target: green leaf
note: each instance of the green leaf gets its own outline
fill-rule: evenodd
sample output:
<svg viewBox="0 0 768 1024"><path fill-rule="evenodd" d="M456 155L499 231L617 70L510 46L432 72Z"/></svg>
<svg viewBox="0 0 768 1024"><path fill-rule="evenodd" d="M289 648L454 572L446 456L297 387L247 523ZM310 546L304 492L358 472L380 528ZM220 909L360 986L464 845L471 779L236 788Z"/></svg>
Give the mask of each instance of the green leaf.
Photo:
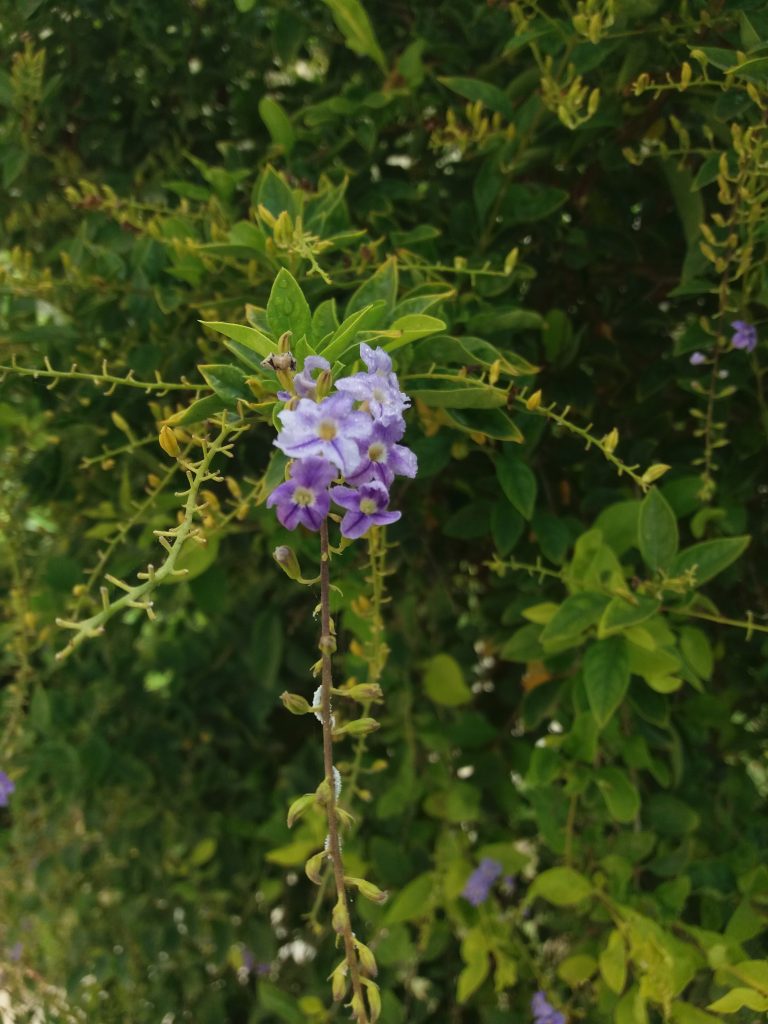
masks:
<svg viewBox="0 0 768 1024"><path fill-rule="evenodd" d="M229 364L200 364L198 368L208 384L219 397L231 407L235 407L238 400L253 400L253 394L245 383L248 375L236 366Z"/></svg>
<svg viewBox="0 0 768 1024"><path fill-rule="evenodd" d="M195 401L186 409L169 418L168 423L172 425L183 426L194 424L210 418L223 411L227 408L227 404L218 395L214 394Z"/></svg>
<svg viewBox="0 0 768 1024"><path fill-rule="evenodd" d="M291 331L293 346L303 337L311 339L311 314L309 306L300 287L287 269L281 268L273 284L267 305L267 320L271 331L278 337L287 331Z"/></svg>
<svg viewBox="0 0 768 1024"><path fill-rule="evenodd" d="M430 658L426 665L423 680L424 687L427 694L435 703L445 706L452 707L468 703L472 698L472 693L465 682L461 668L456 660L448 654L441 653Z"/></svg>
<svg viewBox="0 0 768 1024"><path fill-rule="evenodd" d="M736 75L747 78L753 81L764 83L768 80L768 57L757 57L726 69L726 75Z"/></svg>
<svg viewBox="0 0 768 1024"><path fill-rule="evenodd" d="M537 483L535 475L527 464L510 447L503 447L495 465L497 478L504 494L515 509L529 521L533 515L537 492Z"/></svg>
<svg viewBox="0 0 768 1024"><path fill-rule="evenodd" d="M626 984L627 974L627 962L625 942L620 932L615 928L609 935L607 943L599 955L599 965L601 976L610 990L618 995L622 993Z"/></svg>
<svg viewBox="0 0 768 1024"><path fill-rule="evenodd" d="M445 322L435 317L424 314L408 314L393 321L389 331L400 331L400 337L385 341L384 348L390 352L394 351L423 337L445 330L446 326Z"/></svg>
<svg viewBox="0 0 768 1024"><path fill-rule="evenodd" d="M631 600L623 597L613 597L606 607L598 625L597 635L600 639L625 630L644 621L657 613L660 607L658 600L641 595L633 595Z"/></svg>
<svg viewBox="0 0 768 1024"><path fill-rule="evenodd" d="M513 184L508 187L501 209L501 213L507 226L534 222L548 217L562 207L570 197L566 190L552 186L537 184Z"/></svg>
<svg viewBox="0 0 768 1024"><path fill-rule="evenodd" d="M332 363L341 358L344 354L354 343L358 335L363 331L372 329L379 320L386 307L384 300L379 300L348 315L323 347L318 350ZM356 359L359 353L355 352L354 356Z"/></svg>
<svg viewBox="0 0 768 1024"><path fill-rule="evenodd" d="M523 443L525 439L519 428L506 411L500 408L480 409L463 409L459 410L454 408L445 414L450 422L459 429L471 434L479 433L493 439L518 443Z"/></svg>
<svg viewBox="0 0 768 1024"><path fill-rule="evenodd" d="M259 103L259 114L267 128L274 143L282 146L286 154L290 154L295 142L295 133L290 119L280 104L273 97L263 96Z"/></svg>
<svg viewBox="0 0 768 1024"><path fill-rule="evenodd" d="M596 778L596 783L605 801L611 816L620 823L628 824L636 820L640 807L640 797L637 789L623 770L614 766L608 766L600 770Z"/></svg>
<svg viewBox="0 0 768 1024"><path fill-rule="evenodd" d="M562 907L576 905L589 897L593 890L592 884L584 875L568 867L557 867L545 871L538 875L530 886L527 899L532 900L537 897L541 897L554 905Z"/></svg>
<svg viewBox="0 0 768 1024"><path fill-rule="evenodd" d="M600 514L595 522L594 526L602 532L605 543L609 545L618 556L622 555L630 548L638 545L638 525L641 502L633 499L616 503L608 507Z"/></svg>
<svg viewBox="0 0 768 1024"><path fill-rule="evenodd" d="M674 513L658 488L654 487L648 492L641 505L639 516L639 543L640 551L645 562L651 570L667 569L677 552L679 539L677 523Z"/></svg>
<svg viewBox="0 0 768 1024"><path fill-rule="evenodd" d="M437 877L434 872L428 872L418 876L412 880L395 896L385 914L383 923L388 926L399 923L423 919L432 913L432 900L436 885Z"/></svg>
<svg viewBox="0 0 768 1024"><path fill-rule="evenodd" d="M410 376L405 381L406 389L411 396L420 400L430 407L466 409L487 409L506 405L506 393L502 390L480 382L467 379L446 379L429 376Z"/></svg>
<svg viewBox="0 0 768 1024"><path fill-rule="evenodd" d="M393 257L389 257L376 271L373 275L360 285L351 296L346 307L346 318L365 307L383 300L387 317L391 314L395 304L398 286L398 271L397 260Z"/></svg>
<svg viewBox="0 0 768 1024"><path fill-rule="evenodd" d="M740 557L750 543L751 537L746 535L729 538L721 538L696 544L681 551L674 560L670 568L670 575L678 576L691 569L695 569L696 586L703 584L716 576Z"/></svg>
<svg viewBox="0 0 768 1024"><path fill-rule="evenodd" d="M494 310L479 313L472 316L469 320L467 325L468 329L481 335L492 333L504 333L534 329L540 329L544 323L543 317L534 311L517 308L499 308Z"/></svg>
<svg viewBox="0 0 768 1024"><path fill-rule="evenodd" d="M629 660L626 642L622 636L614 636L598 641L590 646L585 654L583 671L585 686L590 707L597 721L602 728L606 725L622 701L629 685Z"/></svg>
<svg viewBox="0 0 768 1024"><path fill-rule="evenodd" d="M744 1008L758 1012L768 1011L768 996L760 994L749 988L739 987L733 989L722 997L708 1005L707 1009L720 1013L734 1013Z"/></svg>
<svg viewBox="0 0 768 1024"><path fill-rule="evenodd" d="M386 59L378 42L369 18L360 0L323 0L330 9L335 22L345 39L347 47L360 56L368 56L374 60L383 73L387 72Z"/></svg>
<svg viewBox="0 0 768 1024"><path fill-rule="evenodd" d="M609 599L604 595L589 591L584 591L567 597L547 624L540 638L542 644L554 646L579 638L583 632L598 622Z"/></svg>
<svg viewBox="0 0 768 1024"><path fill-rule="evenodd" d="M482 984L488 976L490 969L490 960L488 954L485 953L474 958L462 968L457 981L457 1000L460 1004L466 1002Z"/></svg>
<svg viewBox="0 0 768 1024"><path fill-rule="evenodd" d="M294 193L284 180L271 166L268 164L257 182L252 195L252 201L254 205L263 205L274 217L278 217L285 209L294 220L300 211L299 203Z"/></svg>
<svg viewBox="0 0 768 1024"><path fill-rule="evenodd" d="M452 91L472 102L481 101L489 110L500 113L510 120L514 119L514 108L510 100L500 88L488 82L478 79L454 76L452 77L438 76L438 81Z"/></svg>
<svg viewBox="0 0 768 1024"><path fill-rule="evenodd" d="M714 667L714 657L710 640L702 630L692 626L683 626L680 630L680 646L681 652L692 668L702 679L709 680L712 675Z"/></svg>
<svg viewBox="0 0 768 1024"><path fill-rule="evenodd" d="M720 1024L719 1019L689 1004L676 1001L672 1003L671 1012L671 1018L674 1024Z"/></svg>
<svg viewBox="0 0 768 1024"><path fill-rule="evenodd" d="M594 957L588 954L575 954L562 961L557 969L557 976L572 988L576 988L588 981L595 973L597 969L597 962Z"/></svg>
<svg viewBox="0 0 768 1024"><path fill-rule="evenodd" d="M215 855L217 848L217 840L213 837L206 837L197 842L188 858L188 862L191 866L198 867L203 865L210 861Z"/></svg>
<svg viewBox="0 0 768 1024"><path fill-rule="evenodd" d="M245 362L254 368L260 368L260 361L276 351L276 344L262 332L252 327L236 324L200 321L205 326L236 342L238 347L236 354L245 350ZM253 357L258 355L258 359Z"/></svg>
<svg viewBox="0 0 768 1024"><path fill-rule="evenodd" d="M207 571L216 560L220 541L220 535L215 534L207 538L206 543L202 544L188 539L184 544L175 563L175 570L185 570L184 575L170 575L165 578L162 585L173 585L183 582L190 582Z"/></svg>

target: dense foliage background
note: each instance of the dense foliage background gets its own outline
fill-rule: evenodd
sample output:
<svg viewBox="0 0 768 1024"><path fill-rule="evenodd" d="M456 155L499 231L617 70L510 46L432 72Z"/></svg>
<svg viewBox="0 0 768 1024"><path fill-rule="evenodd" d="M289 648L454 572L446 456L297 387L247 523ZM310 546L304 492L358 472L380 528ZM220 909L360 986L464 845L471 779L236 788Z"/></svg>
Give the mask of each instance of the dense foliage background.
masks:
<svg viewBox="0 0 768 1024"><path fill-rule="evenodd" d="M394 356L414 401L406 439L420 455L420 476L395 490L403 521L389 530L383 727L363 741L348 864L392 893L386 905L356 901L357 926L379 960L384 1022L528 1020L531 995L542 988L571 1023L758 1022L768 1007L766 821L766 432L765 379L768 19L761 1L397 2L378 0L108 0L98 3L18 1L2 14L0 329L0 566L3 581L1 766L17 787L0 817L0 961L15 1006L45 1004L46 1020L245 1022L334 1020L326 978L334 963L329 893L308 883L302 865L325 835L320 812L287 829L286 804L318 783L322 755L314 720L286 714L279 692L311 693L316 640L312 594L279 574L270 551L289 537L263 505L273 432L225 340L199 321L259 325L278 269L293 273L316 314L316 339L365 303L384 302L358 339L399 340ZM131 608L61 661L53 657L70 639L54 622L97 613L104 573L125 579L163 556L153 532L176 522L182 476L156 440L169 415L196 432L221 408L250 424L208 497L203 546L187 552L188 578L158 588L155 621ZM364 678L368 603L364 546L335 558L342 676ZM477 909L460 894L482 857L493 857L516 883L500 883ZM731 321L758 324L757 350L733 350ZM309 573L317 560L315 536L292 538ZM191 386L137 388L132 378ZM347 777L357 747L339 746Z"/></svg>

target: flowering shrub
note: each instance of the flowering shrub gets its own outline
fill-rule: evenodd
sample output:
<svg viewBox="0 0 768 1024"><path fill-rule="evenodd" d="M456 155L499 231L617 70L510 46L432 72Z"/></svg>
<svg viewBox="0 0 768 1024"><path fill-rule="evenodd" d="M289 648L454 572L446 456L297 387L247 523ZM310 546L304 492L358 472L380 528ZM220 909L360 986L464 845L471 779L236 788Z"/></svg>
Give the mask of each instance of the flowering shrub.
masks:
<svg viewBox="0 0 768 1024"><path fill-rule="evenodd" d="M766 764L765 437L767 15L759 2L659 4L656 0L389 4L379 0L183 2L86 5L24 1L4 16L0 143L0 569L6 594L0 626L0 968L18 1013L68 1021L325 1022L348 1014L385 1024L452 1021L618 1024L751 1024L768 1010Z"/></svg>

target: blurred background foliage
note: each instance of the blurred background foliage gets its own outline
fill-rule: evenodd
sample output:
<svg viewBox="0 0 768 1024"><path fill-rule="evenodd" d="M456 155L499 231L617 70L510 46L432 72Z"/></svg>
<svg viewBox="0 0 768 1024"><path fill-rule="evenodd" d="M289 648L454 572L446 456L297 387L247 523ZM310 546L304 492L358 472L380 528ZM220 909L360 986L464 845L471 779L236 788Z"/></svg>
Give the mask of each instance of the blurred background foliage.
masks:
<svg viewBox="0 0 768 1024"><path fill-rule="evenodd" d="M570 1021L625 1024L757 1022L768 1007L765 640L766 460L765 352L731 348L731 320L765 321L768 17L760 1L398 2L375 0L107 0L97 3L17 1L2 11L0 258L0 511L2 762L17 787L0 816L0 960L20 1021L42 1003L48 1021L329 1022L327 976L334 962L328 893L309 885L301 868L324 834L319 814L287 831L286 803L316 784L322 765L318 734L279 705L280 690L310 694L316 635L309 595L278 574L269 553L288 537L260 502L273 432L254 418L209 500L205 547L188 556L189 579L159 588L154 622L133 608L62 662L53 657L66 641L53 620L93 613L104 573L131 577L158 553L154 531L176 522L179 476L156 442L160 423L202 396L231 409L233 395L195 367L231 361L222 339L199 322L258 323L279 267L290 269L314 309L384 300L380 332L411 315L409 342L394 354L415 402L406 439L420 454L420 477L396 490L404 518L390 533L383 728L367 740L346 858L392 894L388 905L354 904L361 930L380 963L385 1022L528 1020L531 993L542 987ZM366 568L352 549L335 562L343 673L362 678ZM460 894L484 855L517 878L475 909ZM294 540L304 563L316 562L315 537Z"/></svg>

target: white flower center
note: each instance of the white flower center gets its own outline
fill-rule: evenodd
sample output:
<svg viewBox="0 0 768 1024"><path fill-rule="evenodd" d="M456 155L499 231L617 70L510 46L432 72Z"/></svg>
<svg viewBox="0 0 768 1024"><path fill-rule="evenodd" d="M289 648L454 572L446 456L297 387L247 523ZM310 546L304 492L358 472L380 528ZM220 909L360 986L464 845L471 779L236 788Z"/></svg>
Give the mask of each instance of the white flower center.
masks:
<svg viewBox="0 0 768 1024"><path fill-rule="evenodd" d="M297 486L294 491L293 496L293 500L295 504L305 507L313 504L315 499L314 491L302 486Z"/></svg>
<svg viewBox="0 0 768 1024"><path fill-rule="evenodd" d="M338 430L336 422L332 420L321 420L318 426L318 435L320 439L327 441L333 440L337 435Z"/></svg>
<svg viewBox="0 0 768 1024"><path fill-rule="evenodd" d="M374 442L369 446L368 453L369 459L373 462L380 462L384 460L385 454L385 446L379 442Z"/></svg>
<svg viewBox="0 0 768 1024"><path fill-rule="evenodd" d="M365 498L360 501L359 510L365 515L372 515L376 510L377 505L374 499L369 498Z"/></svg>

